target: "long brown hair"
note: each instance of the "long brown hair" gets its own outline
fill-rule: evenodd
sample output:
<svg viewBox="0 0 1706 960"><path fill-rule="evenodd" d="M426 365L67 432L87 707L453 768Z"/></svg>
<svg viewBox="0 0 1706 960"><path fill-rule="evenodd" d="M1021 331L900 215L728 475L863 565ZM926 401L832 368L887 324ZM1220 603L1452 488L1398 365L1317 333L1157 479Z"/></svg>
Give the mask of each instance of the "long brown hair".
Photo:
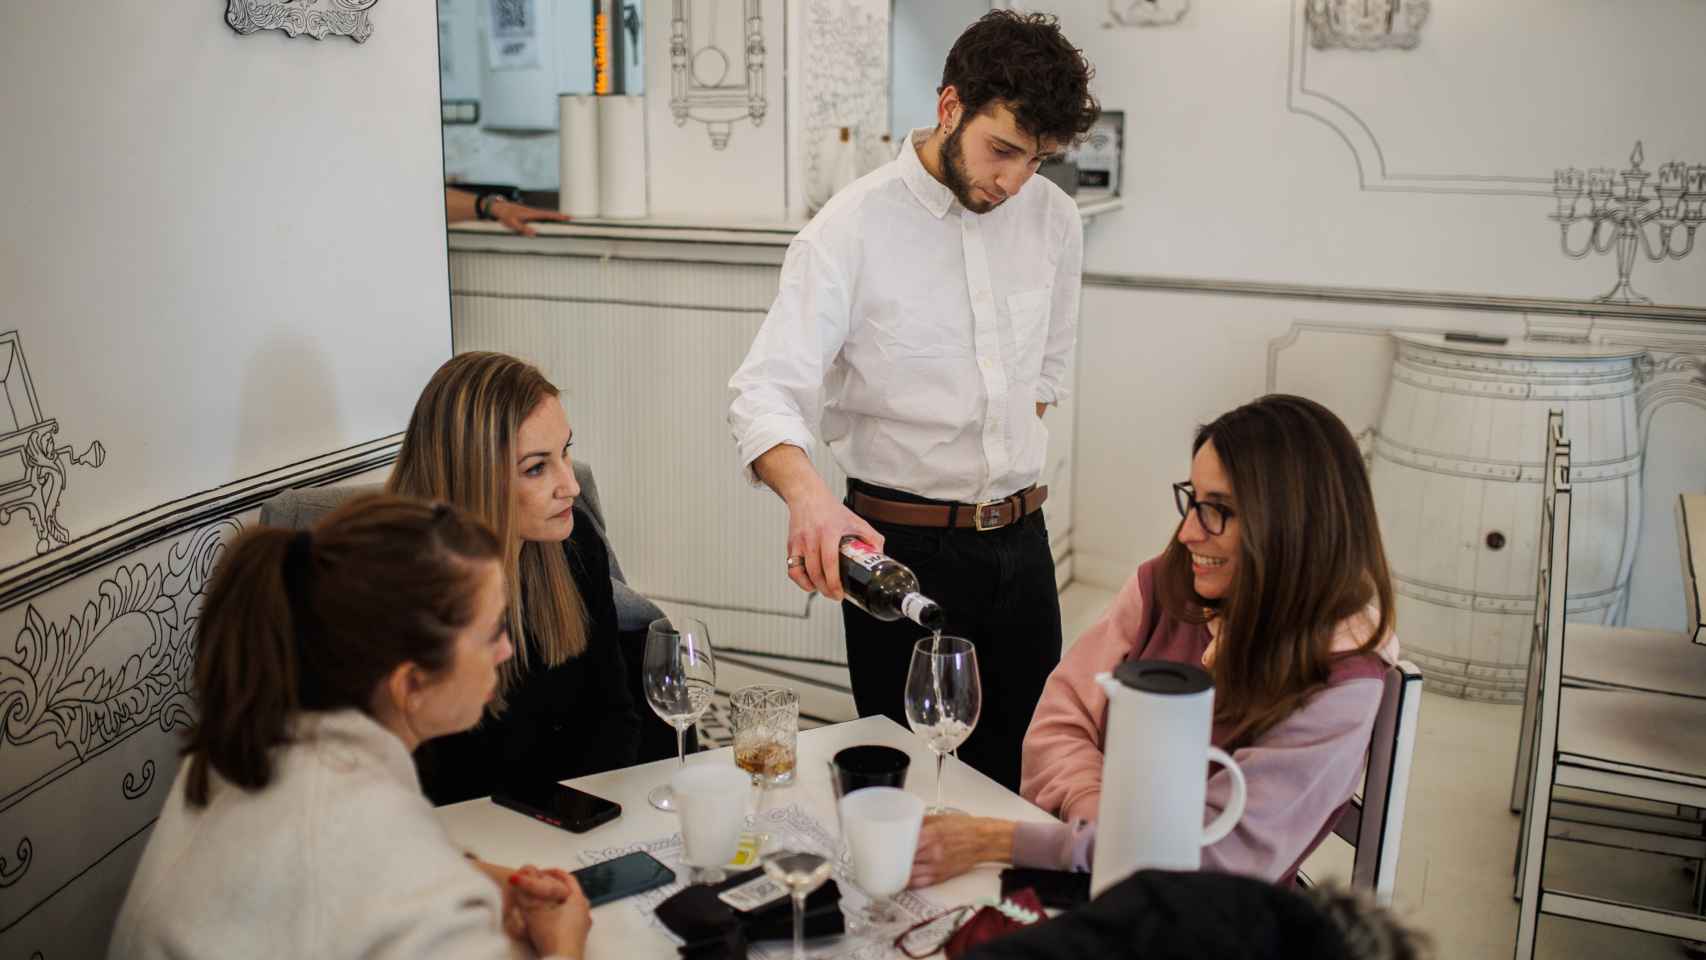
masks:
<svg viewBox="0 0 1706 960"><path fill-rule="evenodd" d="M514 688L529 667L530 652L541 656L548 668L584 653L588 641L584 606L560 544L522 541L515 523L513 481L516 469L516 436L523 421L544 401L559 398L559 390L534 366L507 354L469 351L449 359L429 380L412 413L387 490L398 494L446 500L481 518L494 530L502 546L509 597L509 624L517 654L500 667L500 696L493 708L502 706L502 694ZM523 611L524 588L529 608Z"/></svg>
<svg viewBox="0 0 1706 960"><path fill-rule="evenodd" d="M1240 407L1197 429L1192 453L1211 442L1229 480L1240 533L1238 568L1227 596L1211 601L1196 594L1188 549L1173 536L1157 571L1157 594L1163 610L1184 622L1206 623L1211 608L1221 621L1213 663L1216 722L1231 724L1231 744L1246 745L1288 715L1328 681L1334 635L1343 621L1375 605L1378 617L1368 638L1354 653L1374 651L1394 628L1393 593L1371 488L1361 453L1346 426L1324 406L1302 397L1273 394Z"/></svg>
<svg viewBox="0 0 1706 960"><path fill-rule="evenodd" d="M192 758L185 784L187 801L197 807L209 802L209 769L240 787L256 791L271 782L273 748L289 740L289 722L299 711L368 710L380 682L400 664L413 662L432 672L450 665L456 633L472 621L486 564L499 559L499 542L479 521L450 506L375 494L352 499L305 532L266 527L251 529L233 543L215 571L199 617L194 685L200 713L182 752Z"/></svg>

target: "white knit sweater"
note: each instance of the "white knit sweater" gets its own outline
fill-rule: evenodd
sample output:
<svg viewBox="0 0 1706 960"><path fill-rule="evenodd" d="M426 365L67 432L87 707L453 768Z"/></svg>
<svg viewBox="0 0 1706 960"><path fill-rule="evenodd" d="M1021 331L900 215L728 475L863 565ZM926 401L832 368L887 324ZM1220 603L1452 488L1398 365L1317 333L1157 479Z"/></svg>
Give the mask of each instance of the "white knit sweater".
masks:
<svg viewBox="0 0 1706 960"><path fill-rule="evenodd" d="M528 955L502 932L500 892L454 846L421 793L411 756L397 737L358 710L306 715L296 723L296 741L276 752L272 782L260 792L242 791L212 773L209 806L195 810L185 803L183 784L187 761L180 769L124 902L109 951L112 960L178 960L289 957L342 958L509 958Z"/></svg>

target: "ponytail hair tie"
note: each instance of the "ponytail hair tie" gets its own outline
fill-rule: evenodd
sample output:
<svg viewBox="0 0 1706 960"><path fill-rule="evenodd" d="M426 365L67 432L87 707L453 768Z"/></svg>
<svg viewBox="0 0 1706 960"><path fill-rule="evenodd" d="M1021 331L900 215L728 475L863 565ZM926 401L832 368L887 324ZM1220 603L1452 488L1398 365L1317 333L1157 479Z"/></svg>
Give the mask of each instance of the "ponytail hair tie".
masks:
<svg viewBox="0 0 1706 960"><path fill-rule="evenodd" d="M312 535L305 530L297 533L291 538L284 555L282 573L286 596L290 606L294 629L299 645L310 617L307 602L311 572Z"/></svg>

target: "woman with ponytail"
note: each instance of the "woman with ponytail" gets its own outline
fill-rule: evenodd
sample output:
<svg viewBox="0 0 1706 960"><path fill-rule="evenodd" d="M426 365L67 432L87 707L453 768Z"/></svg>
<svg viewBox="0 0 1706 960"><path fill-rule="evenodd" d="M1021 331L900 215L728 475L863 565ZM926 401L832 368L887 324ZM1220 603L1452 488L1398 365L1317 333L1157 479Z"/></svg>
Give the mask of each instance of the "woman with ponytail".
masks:
<svg viewBox="0 0 1706 960"><path fill-rule="evenodd" d="M410 755L421 743L474 726L498 689L498 669L513 653L507 629L507 591L498 541L486 527L453 507L377 495L351 501L304 533L263 527L243 534L222 558L200 611L194 687L200 713L184 748L185 757L121 909L109 955L115 958L338 957L510 957L516 939L545 956L583 958L590 909L572 877L560 871L505 871L472 861L450 843L421 790Z"/></svg>
<svg viewBox="0 0 1706 960"><path fill-rule="evenodd" d="M1227 413L1196 431L1189 478L1171 491L1182 519L1162 554L1140 566L1099 622L1082 635L1050 676L1023 744L1021 794L1066 823L1025 824L965 817L926 821L914 867L915 884L933 883L986 859L1057 869L1088 870L1101 793L1107 698L1093 678L1127 660L1164 660L1201 665L1215 684L1213 744L1233 754L1249 782L1246 810L1230 835L1202 851L1203 868L1289 883L1303 859L1320 843L1359 782L1388 667L1399 655L1393 629L1393 593L1371 490L1360 451L1346 426L1326 408L1303 397L1270 394ZM1216 767L1208 779L1205 818L1217 815L1230 794L1230 775Z"/></svg>
<svg viewBox="0 0 1706 960"><path fill-rule="evenodd" d="M621 649L608 551L576 501L580 494L570 454L574 436L556 388L533 366L503 353L473 352L458 354L440 367L417 399L387 491L452 502L487 524L496 534L508 586L507 611L517 655L501 668L498 696L477 727L426 747L416 757L426 794L439 805L489 795L511 785L560 781L635 763L640 726Z"/></svg>

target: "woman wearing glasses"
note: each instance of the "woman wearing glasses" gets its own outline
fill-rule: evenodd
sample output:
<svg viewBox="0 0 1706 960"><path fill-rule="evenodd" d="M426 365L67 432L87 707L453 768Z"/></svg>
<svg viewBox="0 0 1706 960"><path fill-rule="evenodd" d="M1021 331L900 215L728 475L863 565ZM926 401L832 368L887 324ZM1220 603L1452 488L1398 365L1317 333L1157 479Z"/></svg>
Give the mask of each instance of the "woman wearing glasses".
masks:
<svg viewBox="0 0 1706 960"><path fill-rule="evenodd" d="M913 883L927 886L987 859L1055 869L1088 870L1101 791L1106 696L1092 678L1126 660L1163 660L1203 664L1215 681L1214 744L1232 753L1249 781L1246 811L1231 835L1202 851L1204 868L1289 882L1357 786L1383 689L1383 673L1398 655L1392 620L1393 596L1371 489L1358 447L1343 423L1323 406L1303 398L1274 394L1237 408L1196 431L1189 481L1173 488L1182 521L1162 554L1139 567L1103 617L1072 646L1050 677L1024 741L1021 793L1065 822L1033 825L966 817L927 821L915 860ZM1217 767L1209 777L1205 817L1217 814L1230 794L1229 775Z"/></svg>

